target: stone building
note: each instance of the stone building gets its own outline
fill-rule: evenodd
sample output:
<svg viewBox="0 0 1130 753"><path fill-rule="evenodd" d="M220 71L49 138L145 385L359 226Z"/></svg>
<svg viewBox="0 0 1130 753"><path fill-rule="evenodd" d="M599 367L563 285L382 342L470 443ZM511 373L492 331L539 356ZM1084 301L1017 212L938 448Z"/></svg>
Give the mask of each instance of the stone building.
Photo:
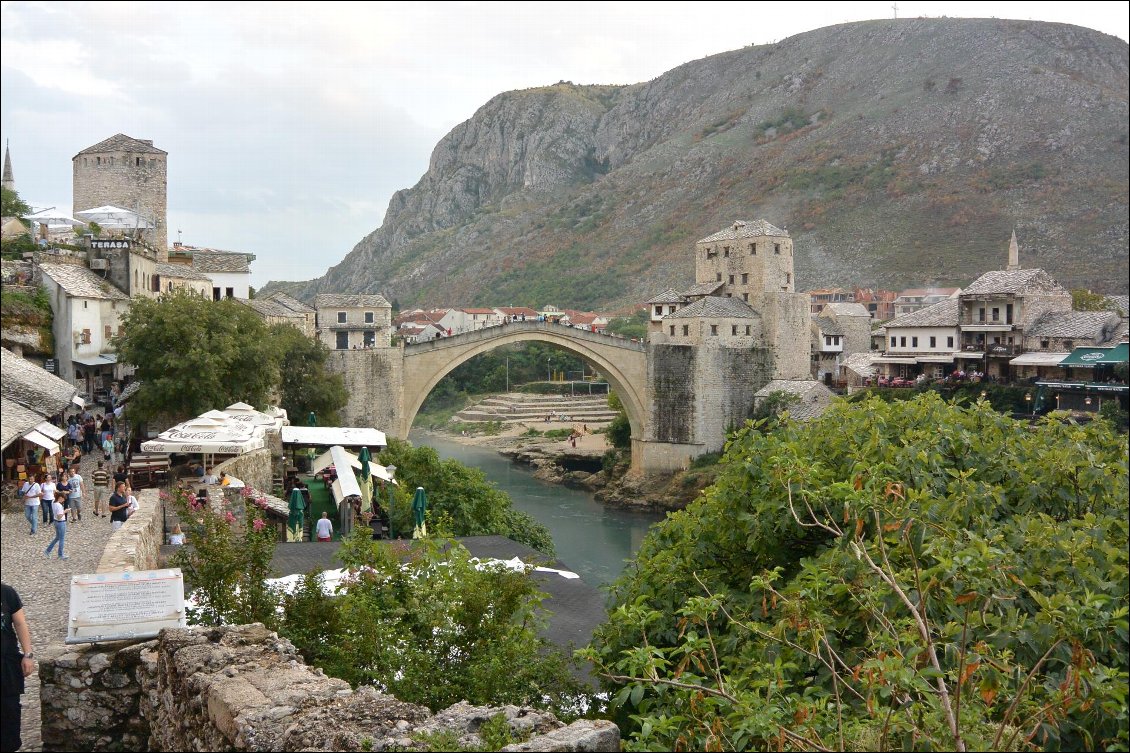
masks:
<svg viewBox="0 0 1130 753"><path fill-rule="evenodd" d="M265 300L271 301L288 310L297 317L301 317L302 322L300 328L306 336L313 338L316 334L316 313L314 308L282 292L277 292L264 297Z"/></svg>
<svg viewBox="0 0 1130 753"><path fill-rule="evenodd" d="M316 314L316 330L318 338L331 349L346 350L361 348L389 348L391 343L391 304L381 295L320 294L315 297L314 306Z"/></svg>
<svg viewBox="0 0 1130 753"><path fill-rule="evenodd" d="M166 263L157 263L155 267L155 283L153 287L161 293L168 293L181 289L185 289L207 298L212 296L212 282L209 277L192 269L186 265Z"/></svg>
<svg viewBox="0 0 1130 753"><path fill-rule="evenodd" d="M831 404L836 395L821 382L809 380L774 380L755 393L755 409L760 407L775 394L789 395L792 399L785 407L793 420L806 421L819 417Z"/></svg>
<svg viewBox="0 0 1130 753"><path fill-rule="evenodd" d="M73 213L101 206L110 205L133 211L154 224L156 229L144 233L143 237L156 251L162 262L167 261L167 152L155 147L152 140L140 140L119 133L81 151L73 157Z"/></svg>
<svg viewBox="0 0 1130 753"><path fill-rule="evenodd" d="M828 384L838 383L844 380L841 368L842 360L855 353L869 351L871 343L871 315L861 303L827 303L812 320L811 328L812 338L812 376Z"/></svg>
<svg viewBox="0 0 1130 753"><path fill-rule="evenodd" d="M193 246L176 241L168 253L168 261L173 264L188 266L195 272L206 277L211 281L210 294L213 300L228 298L246 299L250 297L250 263L256 259L254 254L243 252L223 250Z"/></svg>

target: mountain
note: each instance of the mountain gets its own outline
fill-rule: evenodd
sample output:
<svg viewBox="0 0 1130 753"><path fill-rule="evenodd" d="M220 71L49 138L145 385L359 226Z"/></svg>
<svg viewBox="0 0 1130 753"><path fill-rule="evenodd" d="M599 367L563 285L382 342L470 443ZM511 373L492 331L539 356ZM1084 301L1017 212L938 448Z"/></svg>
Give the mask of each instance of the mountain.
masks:
<svg viewBox="0 0 1130 753"><path fill-rule="evenodd" d="M843 24L686 63L649 82L628 86L582 86L566 83L497 95L438 142L420 183L392 196L384 222L319 280L269 284L307 299L321 291L378 292L403 304L512 304L602 307L638 302L669 286L693 280L692 243L737 219L763 219L788 228L795 240L797 288L859 285L889 288L967 283L982 272L1003 267L1012 229L1020 239L1022 265L1044 267L1067 286L1124 294L1128 285L1128 45L1117 38L1072 25L989 19L907 19Z"/></svg>

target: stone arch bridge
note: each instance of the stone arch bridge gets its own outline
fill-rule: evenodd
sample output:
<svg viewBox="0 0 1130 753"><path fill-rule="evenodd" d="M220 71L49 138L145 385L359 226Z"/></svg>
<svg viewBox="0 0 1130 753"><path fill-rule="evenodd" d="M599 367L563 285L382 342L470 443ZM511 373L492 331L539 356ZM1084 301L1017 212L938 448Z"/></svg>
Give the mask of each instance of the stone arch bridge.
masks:
<svg viewBox="0 0 1130 753"><path fill-rule="evenodd" d="M350 401L342 411L342 425L376 427L395 437L405 438L424 399L443 377L471 358L503 345L534 340L554 344L587 362L605 377L623 404L632 429L632 470L640 473L670 471L686 467L696 455L721 449L727 427L743 420L752 404L752 392L769 381L772 366L760 349L744 347L739 354L727 348L728 355L715 347L658 345L642 343L547 322L515 322L415 344L365 350L334 350L327 361L330 368L343 374ZM743 370L742 365L752 365L753 371Z"/></svg>

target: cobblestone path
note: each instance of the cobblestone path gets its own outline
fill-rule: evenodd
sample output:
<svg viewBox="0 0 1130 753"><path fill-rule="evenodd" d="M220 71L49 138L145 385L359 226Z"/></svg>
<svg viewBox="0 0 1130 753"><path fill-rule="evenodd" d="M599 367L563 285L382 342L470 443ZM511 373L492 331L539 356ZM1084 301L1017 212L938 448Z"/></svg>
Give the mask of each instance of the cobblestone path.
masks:
<svg viewBox="0 0 1130 753"><path fill-rule="evenodd" d="M95 452L93 457L84 456L79 470L86 483L82 522L68 523L64 548L69 560L59 560L54 550L50 559L45 558L44 550L54 536L53 527L40 524L38 532L33 536L29 535L29 526L21 510L17 512L4 511L0 520L0 569L4 582L16 589L22 601L29 624L36 654L40 654L50 645L62 644L66 634L66 624L69 613L70 575L94 573L111 532L110 519L93 516L93 492L89 477L102 453ZM22 700L22 751L41 750L39 680L37 671L27 678L26 691Z"/></svg>

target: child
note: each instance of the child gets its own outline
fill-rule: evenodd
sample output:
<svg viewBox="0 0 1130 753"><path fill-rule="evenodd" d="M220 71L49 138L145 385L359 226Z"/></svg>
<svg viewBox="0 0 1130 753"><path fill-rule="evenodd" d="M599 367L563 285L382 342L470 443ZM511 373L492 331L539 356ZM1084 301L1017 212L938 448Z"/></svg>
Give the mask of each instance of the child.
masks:
<svg viewBox="0 0 1130 753"><path fill-rule="evenodd" d="M185 543L185 535L182 531L179 523L175 525L173 530L169 537L169 544L175 546L183 546Z"/></svg>

